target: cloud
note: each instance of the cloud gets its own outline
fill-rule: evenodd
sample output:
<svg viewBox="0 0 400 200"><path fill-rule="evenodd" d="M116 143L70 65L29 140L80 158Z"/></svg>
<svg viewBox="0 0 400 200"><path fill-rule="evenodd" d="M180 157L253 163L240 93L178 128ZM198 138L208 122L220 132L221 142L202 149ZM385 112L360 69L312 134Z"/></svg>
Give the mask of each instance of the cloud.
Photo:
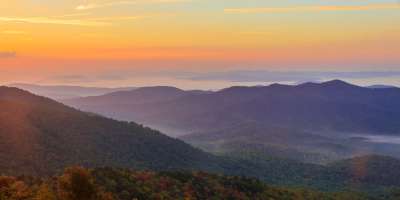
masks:
<svg viewBox="0 0 400 200"><path fill-rule="evenodd" d="M120 16L106 17L92 18L89 20L102 21L117 21L132 20L136 20L145 18L154 17L150 15L146 16L142 15L144 16Z"/></svg>
<svg viewBox="0 0 400 200"><path fill-rule="evenodd" d="M95 83L98 81L102 81L96 77L98 76L93 75L89 76L76 74L67 74L65 75L56 75L48 76L41 80L36 82L41 84L44 83L44 84L48 83L52 83L57 82L57 84L66 84L64 83L73 84L88 84Z"/></svg>
<svg viewBox="0 0 400 200"><path fill-rule="evenodd" d="M321 81L329 79L368 79L381 78L400 77L400 71L361 71L345 72L323 71L279 71L257 70L239 70L235 71L216 72L210 73L191 73L181 74L175 78L187 80L204 81L218 81L241 82L293 82L295 83L300 82L317 81Z"/></svg>
<svg viewBox="0 0 400 200"><path fill-rule="evenodd" d="M335 11L364 11L371 10L394 9L400 9L400 4L396 3L387 3L383 4L374 4L358 5L334 6L336 5L326 6L303 6L281 7L266 7L244 8L227 8L223 11L228 14L240 14L263 13L276 13L299 12L312 12Z"/></svg>
<svg viewBox="0 0 400 200"><path fill-rule="evenodd" d="M12 58L16 57L16 52L6 51L2 51L4 52L0 51L0 59L3 58Z"/></svg>
<svg viewBox="0 0 400 200"><path fill-rule="evenodd" d="M68 19L60 19L44 17L0 17L0 21L7 22L23 23L42 24L46 24L65 25L86 26L104 26L109 25L109 23L96 21L92 20L88 20Z"/></svg>
<svg viewBox="0 0 400 200"><path fill-rule="evenodd" d="M141 19L161 16L172 15L167 13L165 14L142 15L140 16L117 16L99 17L79 19L65 19L64 17L70 18L67 16L43 17L5 17L0 16L0 22L20 23L39 24L63 25L78 26L87 26L91 27L108 26L113 25L113 21L137 20ZM3 31L0 31L0 34L26 34L26 32L13 30L7 30ZM73 15L70 16L73 17Z"/></svg>
<svg viewBox="0 0 400 200"><path fill-rule="evenodd" d="M14 35L23 35L27 33L25 31L15 30L5 30L0 32L1 34Z"/></svg>
<svg viewBox="0 0 400 200"><path fill-rule="evenodd" d="M92 14L93 13L86 12L88 13L84 13L81 12L77 13L73 13L56 16L53 17L55 18L68 18L75 17L88 16Z"/></svg>
<svg viewBox="0 0 400 200"><path fill-rule="evenodd" d="M361 83L366 85L379 84L383 83L388 84L398 85L398 82L388 82L387 80L393 79L397 80L400 76L400 71L350 71L346 72L340 71L279 71L257 70L239 70L212 72L208 72L173 70L155 70L153 71L133 69L122 69L117 71L111 70L99 71L88 76L75 74L55 76L48 77L47 80L51 82L80 84L115 83L116 86L121 86L121 83L139 83L143 85L158 85L163 84L165 80L171 81L166 85L172 85L177 86L182 83L199 83L198 88L204 89L229 87L235 85L244 85L267 84L273 83L296 84L308 82L321 82L335 79L339 79L355 83ZM193 89L186 85L181 85L181 87Z"/></svg>
<svg viewBox="0 0 400 200"><path fill-rule="evenodd" d="M178 3L189 2L192 0L139 0L131 1L127 0L125 1L116 1L100 4L94 4L96 3L78 5L75 9L78 10L88 10L98 8L115 6L120 5L132 5L141 4L145 4L164 3L162 4L171 3Z"/></svg>

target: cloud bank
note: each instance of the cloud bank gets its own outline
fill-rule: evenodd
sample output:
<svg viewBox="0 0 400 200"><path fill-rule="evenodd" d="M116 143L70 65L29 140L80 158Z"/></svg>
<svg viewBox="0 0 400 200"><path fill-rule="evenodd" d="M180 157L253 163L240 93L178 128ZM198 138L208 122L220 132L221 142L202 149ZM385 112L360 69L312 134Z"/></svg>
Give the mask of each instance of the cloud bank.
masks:
<svg viewBox="0 0 400 200"><path fill-rule="evenodd" d="M303 6L281 7L265 7L243 8L227 8L223 11L228 14L250 14L255 13L253 14L260 13L277 13L300 12L312 12L335 11L364 11L371 10L394 9L400 9L400 4L396 3L385 3L381 4L377 4L355 5L341 5L337 6L333 5L329 6Z"/></svg>
<svg viewBox="0 0 400 200"><path fill-rule="evenodd" d="M60 19L45 17L0 17L0 21L7 22L23 23L38 24L46 24L65 25L86 26L102 26L109 25L108 23L90 20L67 19Z"/></svg>
<svg viewBox="0 0 400 200"><path fill-rule="evenodd" d="M92 4L83 4L79 5L74 9L79 10L87 10L105 7L110 7L120 5L128 5L145 4L149 4L160 3L164 4L171 3L176 3L189 2L192 0L137 0L131 1L128 0L124 1L116 1L100 4L90 3Z"/></svg>
<svg viewBox="0 0 400 200"><path fill-rule="evenodd" d="M3 58L12 58L16 57L16 52L4 51L0 51L0 59Z"/></svg>
<svg viewBox="0 0 400 200"><path fill-rule="evenodd" d="M244 70L238 70L236 71L217 72L209 73L189 73L177 75L176 78L189 80L204 81L219 81L242 82L292 82L296 83L300 82L317 81L321 81L329 79L368 79L383 78L400 77L400 71L363 71L341 72L319 71L285 71L251 70L248 71Z"/></svg>

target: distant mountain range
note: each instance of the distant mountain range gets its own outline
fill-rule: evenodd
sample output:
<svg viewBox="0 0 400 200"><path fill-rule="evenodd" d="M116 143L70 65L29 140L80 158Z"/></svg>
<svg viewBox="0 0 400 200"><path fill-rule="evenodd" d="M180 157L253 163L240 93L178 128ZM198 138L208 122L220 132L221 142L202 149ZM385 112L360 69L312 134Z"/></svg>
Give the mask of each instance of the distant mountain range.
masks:
<svg viewBox="0 0 400 200"><path fill-rule="evenodd" d="M48 97L54 99L65 99L83 97L92 96L96 96L105 94L118 91L132 90L136 88L132 87L114 88L87 87L75 86L65 86L61 85L57 86L47 86L43 85L27 84L18 83L14 84L10 84L9 87L15 87L26 90L38 95Z"/></svg>
<svg viewBox="0 0 400 200"><path fill-rule="evenodd" d="M365 133L380 133L395 134L400 133L400 125L395 118L400 116L400 93L400 88L386 88L374 90L349 84L338 80L322 83L309 83L293 86L275 84L263 87L234 87L215 92L199 93L186 92L175 88L144 88L128 92L116 93L95 97L72 99L63 102L81 109L106 115L117 119L137 121L150 125L163 126L173 129L183 130L189 132L223 128L249 121L253 121L267 125L314 131L347 131Z"/></svg>
<svg viewBox="0 0 400 200"><path fill-rule="evenodd" d="M389 157L377 156L364 156L336 162L324 166L299 162L292 159L275 158L260 151L246 151L245 147L240 153L237 149L224 153L224 156L215 156L197 149L179 140L168 137L157 131L144 127L133 122L121 122L99 116L95 114L82 112L47 98L41 97L16 88L0 87L0 174L11 174L51 175L71 165L80 165L88 167L119 167L139 169L150 169L159 171L180 170L198 170L244 176L256 177L269 183L287 186L300 186L310 187L327 191L334 191L346 189L367 190L382 192L391 187L400 187L398 168L400 161ZM216 142L223 138L236 138L239 148L252 145L252 141L279 143L283 146L293 145L292 141L283 142L285 138L289 140L293 138L303 138L307 140L325 141L324 137L290 129L248 124L238 126L238 130L250 130L245 132L249 143L245 144L240 138L247 138L240 132L235 132L235 127L225 132L217 132L213 134L194 134L198 138L213 136L212 140ZM168 92L163 95L180 94L183 91L168 88ZM196 92L189 95L210 95ZM268 134L273 131L279 134Z"/></svg>
<svg viewBox="0 0 400 200"><path fill-rule="evenodd" d="M400 146L395 144L389 145L371 142L361 135L400 135L400 123L396 120L400 118L400 89L391 87L377 88L373 89L354 85L338 80L321 83L306 83L294 86L275 84L268 86L246 87L233 87L214 92L198 92L184 91L174 88L144 88L127 92L110 94L96 97L80 98L62 101L67 104L83 110L97 113L120 120L136 121L161 130L170 135L179 137L207 151L215 153L230 153L240 151L245 147L257 152L268 152L273 155L299 159L303 161L322 163L329 162L333 160L372 153L387 155L400 155Z"/></svg>
<svg viewBox="0 0 400 200"><path fill-rule="evenodd" d="M155 87L144 87L126 91L119 91L106 94L99 96L94 96L79 98L79 100L85 103L92 105L106 105L112 101L112 104L125 105L136 104L153 103L162 102L175 99L183 96L187 94L186 92L177 88L164 86L159 86Z"/></svg>

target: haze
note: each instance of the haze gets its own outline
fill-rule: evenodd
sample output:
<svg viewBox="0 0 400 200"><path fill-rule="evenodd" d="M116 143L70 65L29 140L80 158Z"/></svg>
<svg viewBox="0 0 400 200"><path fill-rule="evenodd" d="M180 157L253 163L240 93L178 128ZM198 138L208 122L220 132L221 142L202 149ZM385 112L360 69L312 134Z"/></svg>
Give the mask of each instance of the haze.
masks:
<svg viewBox="0 0 400 200"><path fill-rule="evenodd" d="M400 59L398 55L400 51L400 7L397 1L386 0L352 1L331 0L327 1L287 0L283 1L239 0L130 0L126 1L112 0L61 0L57 1L43 0L18 0L12 1L0 0L0 77L2 84L19 82L46 84L61 84L95 86L118 86L171 85L186 88L201 88L205 89L220 88L232 85L238 85L237 81L222 79L192 79L205 73L251 70L278 71L357 72L362 71L391 72L399 69ZM354 83L367 85L382 83L399 85L398 76L381 76L359 78L337 77ZM250 78L238 83L244 85L253 85L268 82L298 82L298 79L288 80L255 80ZM316 80L312 76L306 80Z"/></svg>

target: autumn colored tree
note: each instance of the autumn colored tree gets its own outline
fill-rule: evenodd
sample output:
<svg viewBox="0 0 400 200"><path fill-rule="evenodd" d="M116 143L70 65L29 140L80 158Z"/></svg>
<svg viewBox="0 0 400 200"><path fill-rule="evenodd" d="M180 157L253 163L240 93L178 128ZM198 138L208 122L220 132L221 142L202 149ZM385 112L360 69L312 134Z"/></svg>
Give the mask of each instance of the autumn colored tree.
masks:
<svg viewBox="0 0 400 200"><path fill-rule="evenodd" d="M42 183L44 184L41 184L34 198L34 200L57 200L56 195L55 196L54 192L47 183Z"/></svg>
<svg viewBox="0 0 400 200"><path fill-rule="evenodd" d="M87 169L80 167L73 167L65 170L64 174L58 179L58 190L59 196L61 200L96 200L96 187L93 179L90 174L90 173Z"/></svg>
<svg viewBox="0 0 400 200"><path fill-rule="evenodd" d="M202 172L169 172L137 171L125 169L102 168L89 170L81 167L67 168L61 176L46 179L31 177L14 177L0 176L0 200L175 200L177 199L192 200L202 199L213 200L287 200L394 200L399 199L400 189L395 187L388 189L387 193L369 195L371 194L354 191L322 192L310 189L300 188L293 188L272 186L253 178L248 178L233 176L229 176L210 174Z"/></svg>
<svg viewBox="0 0 400 200"><path fill-rule="evenodd" d="M98 196L97 200L115 200L115 199L112 193L106 192L101 192L96 195Z"/></svg>
<svg viewBox="0 0 400 200"><path fill-rule="evenodd" d="M4 177L0 177L0 200L31 200L32 198L32 192L31 188L22 181L16 179L16 178L12 177L8 177L2 176Z"/></svg>

